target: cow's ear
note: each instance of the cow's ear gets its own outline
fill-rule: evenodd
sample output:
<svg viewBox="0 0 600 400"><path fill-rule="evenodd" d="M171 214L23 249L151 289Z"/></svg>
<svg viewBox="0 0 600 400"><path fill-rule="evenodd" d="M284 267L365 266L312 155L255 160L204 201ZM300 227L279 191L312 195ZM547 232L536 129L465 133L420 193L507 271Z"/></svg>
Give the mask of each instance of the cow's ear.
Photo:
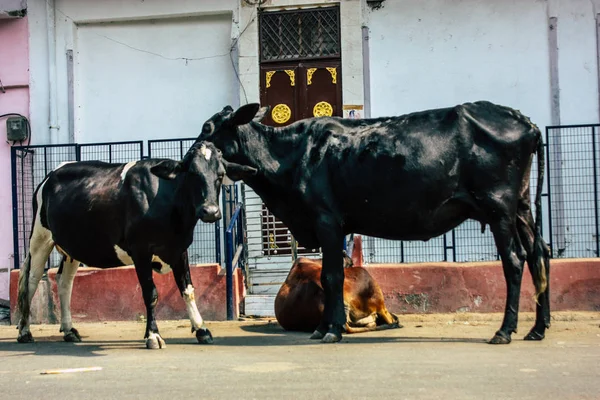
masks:
<svg viewBox="0 0 600 400"><path fill-rule="evenodd" d="M261 107L255 115L253 119L253 122L257 122L257 123L262 121L268 112L270 108L270 106L264 106L266 107Z"/></svg>
<svg viewBox="0 0 600 400"><path fill-rule="evenodd" d="M253 120L259 110L260 106L258 103L251 103L240 107L232 114L230 120L233 124L237 126L247 124Z"/></svg>
<svg viewBox="0 0 600 400"><path fill-rule="evenodd" d="M225 167L227 176L234 181L242 180L252 176L256 175L258 169L248 166L242 165L227 161L223 159L222 162Z"/></svg>
<svg viewBox="0 0 600 400"><path fill-rule="evenodd" d="M182 163L178 161L172 160L165 160L157 164L150 169L151 173L157 176L157 177L169 180L172 180L176 178L178 173L183 170Z"/></svg>

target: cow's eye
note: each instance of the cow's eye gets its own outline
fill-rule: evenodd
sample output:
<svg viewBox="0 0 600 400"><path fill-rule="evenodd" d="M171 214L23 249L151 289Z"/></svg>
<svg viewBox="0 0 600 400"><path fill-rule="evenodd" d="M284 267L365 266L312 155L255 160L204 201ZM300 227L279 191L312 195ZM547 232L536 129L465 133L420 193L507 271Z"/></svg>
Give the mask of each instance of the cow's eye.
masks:
<svg viewBox="0 0 600 400"><path fill-rule="evenodd" d="M211 128L210 124L206 123L203 125L202 132L205 133L210 133L211 129Z"/></svg>

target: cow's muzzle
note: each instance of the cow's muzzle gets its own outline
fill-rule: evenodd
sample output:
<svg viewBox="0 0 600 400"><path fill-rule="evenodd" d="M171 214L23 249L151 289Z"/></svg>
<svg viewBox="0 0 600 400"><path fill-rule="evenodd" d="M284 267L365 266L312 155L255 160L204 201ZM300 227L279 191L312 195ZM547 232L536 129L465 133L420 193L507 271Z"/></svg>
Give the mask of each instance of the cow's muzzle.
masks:
<svg viewBox="0 0 600 400"><path fill-rule="evenodd" d="M218 221L221 217L221 212L218 206L214 205L203 205L199 210L198 217L204 222L208 223Z"/></svg>

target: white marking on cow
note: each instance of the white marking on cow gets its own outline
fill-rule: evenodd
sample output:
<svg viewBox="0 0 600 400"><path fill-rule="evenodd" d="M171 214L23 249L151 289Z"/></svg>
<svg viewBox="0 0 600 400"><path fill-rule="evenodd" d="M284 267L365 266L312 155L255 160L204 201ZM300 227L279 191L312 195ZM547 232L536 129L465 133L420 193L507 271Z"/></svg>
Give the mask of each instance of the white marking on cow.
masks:
<svg viewBox="0 0 600 400"><path fill-rule="evenodd" d="M73 282L80 262L71 259L64 262L62 272L62 274L57 274L57 280L61 311L61 331L67 333L72 329L71 311L70 307Z"/></svg>
<svg viewBox="0 0 600 400"><path fill-rule="evenodd" d="M184 301L185 301L188 313L191 323L193 329L196 330L201 328L203 324L203 320L197 307L195 300L194 293L194 289L192 285L188 285L186 289L184 290L183 295Z"/></svg>
<svg viewBox="0 0 600 400"><path fill-rule="evenodd" d="M212 154L212 150L208 149L203 143L200 149L201 154L204 155L204 156L207 161L210 160Z"/></svg>
<svg viewBox="0 0 600 400"><path fill-rule="evenodd" d="M208 134L212 134L214 132L215 128L215 126L213 122L211 121L209 121L208 124L210 127L210 132L209 130Z"/></svg>
<svg viewBox="0 0 600 400"><path fill-rule="evenodd" d="M27 285L28 295L28 302L25 306L30 307L31 301L36 291L40 280L44 272L44 266L54 246L51 231L43 226L41 222L41 210L43 207L43 189L47 179L42 182L37 192L36 198L38 206L36 211L35 220L29 244L29 252L24 263L23 267L20 272L21 276L25 276L29 269L29 280L19 279L19 292L26 290L24 285ZM29 331L29 319L27 320L21 320L19 324L19 336L26 335Z"/></svg>
<svg viewBox="0 0 600 400"><path fill-rule="evenodd" d="M152 262L156 262L161 264L161 268L160 271L156 271L160 274L165 274L171 271L171 267L161 259L160 258L159 256L153 255L152 258Z"/></svg>
<svg viewBox="0 0 600 400"><path fill-rule="evenodd" d="M123 264L124 265L132 265L134 264L132 259L128 253L117 245L114 245L114 249L117 257Z"/></svg>
<svg viewBox="0 0 600 400"><path fill-rule="evenodd" d="M146 340L147 344L149 342L156 342L156 343L158 346L158 348L164 348L167 346L166 345L163 339L160 335L160 334L152 332L149 332L149 335L147 339Z"/></svg>
<svg viewBox="0 0 600 400"><path fill-rule="evenodd" d="M121 179L121 181L122 183L125 179L127 172L138 162L136 161L130 161L132 162L128 162L124 167L123 170L120 175Z"/></svg>

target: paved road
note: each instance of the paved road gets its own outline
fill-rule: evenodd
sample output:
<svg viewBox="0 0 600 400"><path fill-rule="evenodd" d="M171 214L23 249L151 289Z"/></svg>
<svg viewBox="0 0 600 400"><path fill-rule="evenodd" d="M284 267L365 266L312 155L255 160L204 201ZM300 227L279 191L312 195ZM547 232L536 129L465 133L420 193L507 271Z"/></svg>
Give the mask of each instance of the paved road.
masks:
<svg viewBox="0 0 600 400"><path fill-rule="evenodd" d="M144 324L135 322L76 325L86 341L79 344L63 343L55 325L35 325L32 330L36 344L17 344L15 326L0 326L0 399L7 399L232 399L505 399L600 399L600 313L555 314L555 322L545 341L533 343L520 340L532 323L530 314L522 317L521 330L510 346L494 346L484 343L499 326L499 315L456 314L425 316L403 316L404 329L345 336L342 344L324 345L308 340L308 334L284 332L278 325L264 320L240 322L217 322L209 324L216 342L208 346L197 345L189 330L189 321L159 321L161 332L167 343L166 350L145 350L142 339ZM101 367L98 371L48 375L40 374L47 369Z"/></svg>

